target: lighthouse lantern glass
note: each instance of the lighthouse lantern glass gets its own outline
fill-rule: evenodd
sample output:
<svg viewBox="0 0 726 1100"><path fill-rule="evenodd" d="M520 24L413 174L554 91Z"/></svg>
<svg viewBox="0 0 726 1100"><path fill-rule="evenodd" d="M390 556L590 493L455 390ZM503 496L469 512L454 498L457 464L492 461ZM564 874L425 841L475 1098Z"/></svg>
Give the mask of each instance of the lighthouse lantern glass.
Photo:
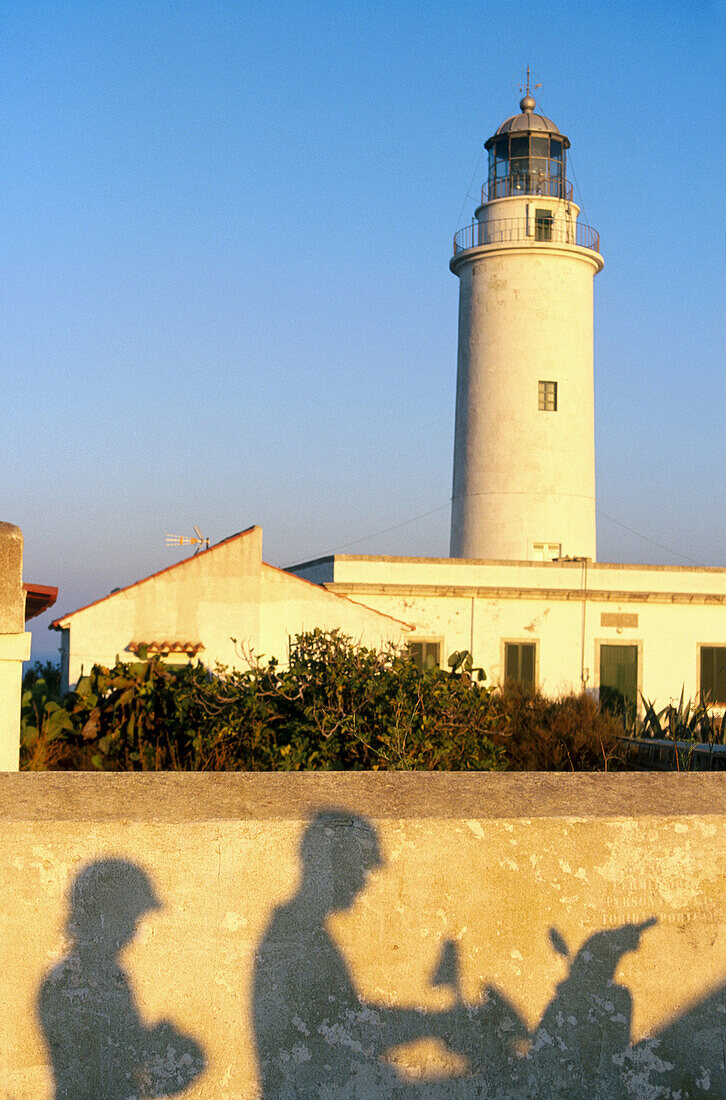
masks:
<svg viewBox="0 0 726 1100"><path fill-rule="evenodd" d="M565 175L565 145L561 138L541 133L503 134L493 142L489 151L489 199L498 198L521 193L546 194L552 197L563 197Z"/></svg>

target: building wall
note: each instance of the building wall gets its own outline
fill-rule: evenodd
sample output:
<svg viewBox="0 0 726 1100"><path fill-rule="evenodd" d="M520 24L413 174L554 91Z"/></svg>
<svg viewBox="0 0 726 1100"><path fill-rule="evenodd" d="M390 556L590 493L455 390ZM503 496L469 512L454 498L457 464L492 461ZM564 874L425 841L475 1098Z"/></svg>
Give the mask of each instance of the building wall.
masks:
<svg viewBox="0 0 726 1100"><path fill-rule="evenodd" d="M263 563L261 582L261 620L260 653L269 656L274 655L282 660L286 659L290 637L317 628L338 630L354 639L359 644L379 649L389 643L400 644L409 631L407 625L398 618L390 617L350 599L336 595L316 585Z"/></svg>
<svg viewBox="0 0 726 1100"><path fill-rule="evenodd" d="M196 659L213 669L217 664L244 669L257 658L275 657L283 663L287 660L289 637L316 627L340 630L362 643L376 647L401 640L408 630L407 625L262 562L262 530L257 527L57 621L63 628L61 651L64 686L71 686L96 663L112 666L117 659L132 661L137 658L129 648L130 642L202 643Z"/></svg>
<svg viewBox="0 0 726 1100"><path fill-rule="evenodd" d="M472 653L474 664L484 668L490 682L497 683L504 679L504 642L534 642L537 647L537 684L546 694L555 695L581 688L582 670L586 671L585 687L599 689L599 645L636 644L640 647L640 688L645 697L662 705L679 698L682 688L686 699L695 699L700 688L700 645L726 645L726 608L591 602L586 603L583 646L583 609L581 599L555 601L497 598L487 599L474 596L418 597L380 596L370 593L358 597L389 615L405 615L414 626L409 640L440 640L443 665L452 652L466 648ZM603 626L602 614L637 616L638 627Z"/></svg>
<svg viewBox="0 0 726 1100"><path fill-rule="evenodd" d="M0 777L0 920L3 948L0 976L0 1100L98 1099L130 1095L128 1081L146 1081L145 1095L182 1095L190 1100L267 1100L284 1096L369 1100L454 1100L564 1097L681 1100L726 1095L722 1046L726 992L726 775L554 775L458 774L82 775L50 773Z"/></svg>
<svg viewBox="0 0 726 1100"><path fill-rule="evenodd" d="M335 556L327 567L334 579L328 586L413 625L412 640L440 641L443 666L451 653L465 648L472 652L474 663L485 669L490 682L500 682L504 675L504 642L535 642L537 649L537 683L546 693L554 695L586 686L596 690L600 685L600 645L638 645L639 687L645 697L662 706L681 695L695 700L700 690L700 645L726 645L726 569L628 566L575 562L535 563Z"/></svg>
<svg viewBox="0 0 726 1100"><path fill-rule="evenodd" d="M202 642L199 660L213 668L216 662L227 665L240 664L240 653L257 652L259 647L262 530L253 528L242 536L233 538L58 621L70 628L68 668L68 684L76 684L83 668L88 672L94 663L113 665L117 658L134 661L135 657L128 647L131 642Z"/></svg>
<svg viewBox="0 0 726 1100"><path fill-rule="evenodd" d="M30 657L30 633L25 631L25 596L22 579L23 559L23 537L19 527L0 521L0 771L16 771L19 766L19 740L22 682L22 663Z"/></svg>

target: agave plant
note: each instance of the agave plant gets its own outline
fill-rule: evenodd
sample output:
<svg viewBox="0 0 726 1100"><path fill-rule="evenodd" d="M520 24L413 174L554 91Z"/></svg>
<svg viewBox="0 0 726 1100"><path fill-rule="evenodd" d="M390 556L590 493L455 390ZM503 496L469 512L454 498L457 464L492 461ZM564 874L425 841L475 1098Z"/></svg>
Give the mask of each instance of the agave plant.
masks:
<svg viewBox="0 0 726 1100"><path fill-rule="evenodd" d="M723 717L714 714L709 705L703 698L695 704L692 700L685 701L683 688L677 708L672 702L657 712L654 705L641 694L644 710L644 715L637 735L644 737L667 739L675 742L679 741L707 743L711 745L726 743L726 722Z"/></svg>

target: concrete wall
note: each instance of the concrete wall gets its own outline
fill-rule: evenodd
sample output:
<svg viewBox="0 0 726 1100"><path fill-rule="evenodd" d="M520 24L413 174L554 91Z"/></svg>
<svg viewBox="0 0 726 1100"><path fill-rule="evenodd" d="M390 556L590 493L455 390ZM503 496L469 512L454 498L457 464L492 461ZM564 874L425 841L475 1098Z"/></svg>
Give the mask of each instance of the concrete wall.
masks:
<svg viewBox="0 0 726 1100"><path fill-rule="evenodd" d="M22 662L30 657L30 634L25 631L25 596L22 585L23 539L20 529L9 523L0 522L0 771L16 771L19 766L19 739L22 678Z"/></svg>
<svg viewBox="0 0 726 1100"><path fill-rule="evenodd" d="M128 1100L132 1097L182 1095L194 1100L273 1098L472 1100L659 1098L677 1100L726 1095L722 1044L726 1038L726 776L378 774L296 775L24 775L0 777L0 1004L0 1100Z"/></svg>

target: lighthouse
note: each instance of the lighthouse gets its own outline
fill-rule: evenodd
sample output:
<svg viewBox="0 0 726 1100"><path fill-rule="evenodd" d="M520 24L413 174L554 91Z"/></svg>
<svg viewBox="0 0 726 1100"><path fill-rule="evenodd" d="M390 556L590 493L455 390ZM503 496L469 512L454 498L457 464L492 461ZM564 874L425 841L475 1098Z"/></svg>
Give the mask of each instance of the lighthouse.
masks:
<svg viewBox="0 0 726 1100"><path fill-rule="evenodd" d="M536 112L536 102L528 92L520 102L520 113L506 119L484 145L489 155L488 177L472 223L456 233L450 268L460 279L457 385L450 555L455 558L543 560L571 557L596 558L594 434L593 325L593 278L603 267L597 232L581 222L567 175L567 151L571 143L552 121Z"/></svg>

